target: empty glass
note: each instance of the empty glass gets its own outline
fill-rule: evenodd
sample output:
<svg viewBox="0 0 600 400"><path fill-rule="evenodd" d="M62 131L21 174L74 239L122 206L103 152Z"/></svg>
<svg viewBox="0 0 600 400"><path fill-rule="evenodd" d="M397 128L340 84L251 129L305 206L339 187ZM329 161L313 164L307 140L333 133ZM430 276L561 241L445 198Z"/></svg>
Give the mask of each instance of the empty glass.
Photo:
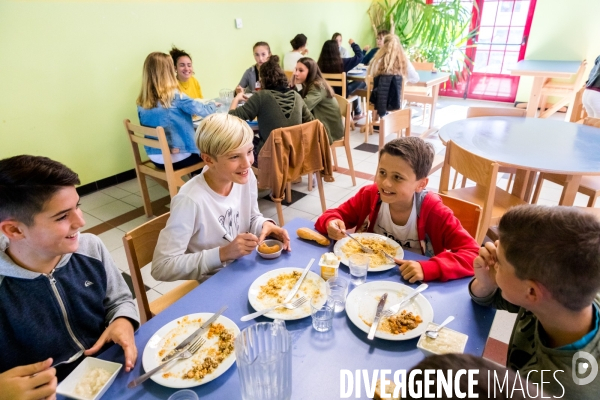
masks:
<svg viewBox="0 0 600 400"><path fill-rule="evenodd" d="M313 327L316 330L320 332L325 332L329 331L332 327L332 322L334 313L335 301L332 296L327 296L324 301L323 296L319 295L311 298L311 312Z"/></svg>
<svg viewBox="0 0 600 400"><path fill-rule="evenodd" d="M327 280L327 294L334 299L335 303L334 312L340 312L344 310L348 287L348 281L342 277L333 277Z"/></svg>
<svg viewBox="0 0 600 400"><path fill-rule="evenodd" d="M221 89L219 93L219 96L222 102L227 105L227 109L228 108L232 101L234 96L234 91L230 89Z"/></svg>
<svg viewBox="0 0 600 400"><path fill-rule="evenodd" d="M169 397L168 400L198 400L199 398L195 392L191 390L187 389L183 390L181 390L176 392Z"/></svg>
<svg viewBox="0 0 600 400"><path fill-rule="evenodd" d="M285 326L285 321L276 319L272 322L264 322L255 324L244 329L235 340L236 361L240 380L242 400L290 400L292 391L292 375L291 337Z"/></svg>
<svg viewBox="0 0 600 400"><path fill-rule="evenodd" d="M359 285L366 282L366 278L367 272L370 259L368 255L364 254L354 254L349 257L349 267L351 276L351 280L354 285Z"/></svg>

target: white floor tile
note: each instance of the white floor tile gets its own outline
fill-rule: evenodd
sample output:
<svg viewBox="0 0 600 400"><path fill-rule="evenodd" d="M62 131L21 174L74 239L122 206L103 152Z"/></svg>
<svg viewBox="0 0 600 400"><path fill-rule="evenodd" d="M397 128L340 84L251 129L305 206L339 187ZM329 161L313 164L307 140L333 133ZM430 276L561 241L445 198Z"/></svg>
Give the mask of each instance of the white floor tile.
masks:
<svg viewBox="0 0 600 400"><path fill-rule="evenodd" d="M115 263L120 270L127 273L128 274L130 274L130 271L129 266L124 248L124 246L122 246L110 251L110 253Z"/></svg>
<svg viewBox="0 0 600 400"><path fill-rule="evenodd" d="M98 236L102 241L108 250L111 252L116 249L123 246L123 240L124 232L115 228L110 230L98 235Z"/></svg>
<svg viewBox="0 0 600 400"><path fill-rule="evenodd" d="M343 168L349 168L348 159L344 156L340 156L343 154L345 155L345 151L342 149L338 148L337 151L337 153L338 167ZM333 158L332 160L332 165L333 163Z"/></svg>
<svg viewBox="0 0 600 400"><path fill-rule="evenodd" d="M283 210L283 211L285 222L286 224L295 218L302 218L306 219L311 220L317 216L319 215L314 214L312 214L296 209L289 207ZM278 221L280 225L281 225L280 221ZM321 213L318 214L320 215Z"/></svg>
<svg viewBox="0 0 600 400"><path fill-rule="evenodd" d="M289 208L293 208L297 210L303 211L307 213L315 215L319 215L323 213L319 197L311 196L309 195L299 200L292 204ZM326 200L326 209L330 208L335 202L330 200Z"/></svg>
<svg viewBox="0 0 600 400"><path fill-rule="evenodd" d="M123 231L124 232L128 232L141 225L153 219L154 217L149 218L144 215L139 217L138 217L128 222L118 226L117 228Z"/></svg>
<svg viewBox="0 0 600 400"><path fill-rule="evenodd" d="M169 192L164 188L157 184L153 186L148 188L148 190L150 197L151 201L154 201L162 198L166 196L169 196Z"/></svg>
<svg viewBox="0 0 600 400"><path fill-rule="evenodd" d="M352 190L355 186L353 186L351 177L348 175L335 173L334 176L335 181L330 183L330 184L335 186ZM368 182L367 180L360 178L356 177L356 186L361 186L366 182Z"/></svg>
<svg viewBox="0 0 600 400"><path fill-rule="evenodd" d="M84 196L80 198L80 209L86 212L90 212L89 211L116 201L115 197L108 196L107 194L100 192L96 192Z"/></svg>
<svg viewBox="0 0 600 400"><path fill-rule="evenodd" d="M323 188L326 201L338 202L343 198L351 194L353 190L339 187L332 184L333 183L324 182ZM311 196L319 198L319 192L317 187L311 192L309 192L309 196ZM358 188L358 181L356 186Z"/></svg>
<svg viewBox="0 0 600 400"><path fill-rule="evenodd" d="M148 301L149 303L161 297L163 295L152 289L151 289L146 292Z"/></svg>
<svg viewBox="0 0 600 400"><path fill-rule="evenodd" d="M115 201L108 204L88 211L89 214L103 221L107 221L121 215L126 213L135 209L136 208L132 206L119 200L115 200Z"/></svg>
<svg viewBox="0 0 600 400"><path fill-rule="evenodd" d="M171 290L175 289L186 281L182 280L180 281L166 282L162 282L155 286L153 289L162 295L167 293Z"/></svg>
<svg viewBox="0 0 600 400"><path fill-rule="evenodd" d="M84 212L83 213L83 217L85 221L85 225L82 230L86 230L98 225L102 223L103 221L91 215Z"/></svg>
<svg viewBox="0 0 600 400"><path fill-rule="evenodd" d="M117 199L120 199L127 196L131 194L131 193L127 191L116 186L112 186L101 190L101 192Z"/></svg>
<svg viewBox="0 0 600 400"><path fill-rule="evenodd" d="M271 201L263 199L259 199L258 202L259 209L263 215L264 216L268 218L271 218L271 216L276 215L277 211L275 203ZM283 209L287 208L285 200L282 203L282 209Z"/></svg>
<svg viewBox="0 0 600 400"><path fill-rule="evenodd" d="M365 160L370 157L373 153L352 149L351 152L353 160L356 164L356 162Z"/></svg>
<svg viewBox="0 0 600 400"><path fill-rule="evenodd" d="M376 171L377 171L378 163L374 163L369 161L362 161L356 165L355 166L355 170L357 170L368 174L375 175Z"/></svg>
<svg viewBox="0 0 600 400"><path fill-rule="evenodd" d="M141 268L141 270L142 278L145 285L151 288L155 288L157 286L163 282L161 282L156 280L152 277L151 272L151 263Z"/></svg>
<svg viewBox="0 0 600 400"><path fill-rule="evenodd" d="M137 208L142 207L143 207L143 200L141 196L141 195L134 194L128 193L128 195L120 199L120 200Z"/></svg>
<svg viewBox="0 0 600 400"><path fill-rule="evenodd" d="M140 190L139 185L137 178L121 183L117 184L116 187L127 191L131 193L134 193L139 194ZM150 179L146 181L149 183Z"/></svg>

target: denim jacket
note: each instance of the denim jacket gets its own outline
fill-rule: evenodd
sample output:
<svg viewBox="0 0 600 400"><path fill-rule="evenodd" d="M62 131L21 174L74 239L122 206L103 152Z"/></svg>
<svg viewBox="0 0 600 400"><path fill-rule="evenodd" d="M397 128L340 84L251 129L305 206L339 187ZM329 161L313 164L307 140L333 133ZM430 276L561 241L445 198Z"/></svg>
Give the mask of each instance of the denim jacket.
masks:
<svg viewBox="0 0 600 400"><path fill-rule="evenodd" d="M175 95L170 108L165 108L159 103L156 107L149 109L145 109L138 105L138 114L141 125L154 128L160 126L164 128L168 143L171 150L178 149L180 153L193 153L200 154L194 142L195 131L193 126L192 115L196 115L204 117L215 112L215 106L213 103L205 104L192 99L186 95L176 91ZM146 154L162 154L160 149L145 146ZM149 138L156 139L155 137L149 136Z"/></svg>

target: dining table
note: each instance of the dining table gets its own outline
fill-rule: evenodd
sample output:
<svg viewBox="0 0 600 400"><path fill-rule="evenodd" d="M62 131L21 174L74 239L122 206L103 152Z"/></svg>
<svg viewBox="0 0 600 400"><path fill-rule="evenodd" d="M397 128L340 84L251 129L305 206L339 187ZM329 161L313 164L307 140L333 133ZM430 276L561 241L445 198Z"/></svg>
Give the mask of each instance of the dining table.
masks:
<svg viewBox="0 0 600 400"><path fill-rule="evenodd" d="M303 227L314 228L314 222L304 219L294 219L284 226L291 236L291 252L285 252L278 258L270 260L262 258L255 252L228 265L195 289L141 326L134 335L139 356L132 371L126 372L122 369L103 399L166 399L177 390L161 386L150 379L134 389L127 389L128 383L143 373L141 362L144 348L157 330L171 321L189 314L201 312L215 312L224 305L230 306L223 315L234 321L241 330L257 322L271 320L265 317L260 317L254 321L240 322L240 317L254 311L248 300L248 291L253 281L267 271L285 267L305 267L312 257L318 261L322 254L332 250L333 243L328 247L296 237L296 229ZM340 382L341 370L369 370L371 374L374 369L409 370L425 357L416 346L418 339L391 341L379 339L367 340L367 333L355 327L344 311L335 314L332 330L318 333L312 326L311 317L285 322L292 339L292 399L332 399L340 397ZM468 291L470 277L446 282L429 282L430 287L421 294L430 302L434 312L434 322L440 323L451 314L455 317L450 328L468 335L465 353L481 356L495 313L493 309L480 306L471 301ZM235 362L227 371L214 380L192 388L201 399L241 399L241 393L237 368ZM381 281L401 282L412 287L418 286L403 281L397 267L386 271L368 274L366 282ZM123 351L118 345L114 345L101 354L98 358L123 363ZM405 252L405 259L422 260L427 258L415 253ZM339 276L350 279L348 267L340 265ZM315 261L311 270L319 275L319 267ZM359 398L367 398L363 389Z"/></svg>
<svg viewBox="0 0 600 400"><path fill-rule="evenodd" d="M549 119L510 117L494 117L470 118L452 122L442 126L438 132L440 140L445 143L451 140L460 147L479 156L498 162L501 166L514 167L518 170L511 193L529 203L536 172L566 175L566 183L558 205L573 206L582 175L600 175L600 128L579 124Z"/></svg>
<svg viewBox="0 0 600 400"><path fill-rule="evenodd" d="M542 88L547 79L555 78L570 79L577 73L582 62L580 61L535 60L520 60L511 71L511 76L528 76L534 78L527 107L527 117L535 117L540 104Z"/></svg>

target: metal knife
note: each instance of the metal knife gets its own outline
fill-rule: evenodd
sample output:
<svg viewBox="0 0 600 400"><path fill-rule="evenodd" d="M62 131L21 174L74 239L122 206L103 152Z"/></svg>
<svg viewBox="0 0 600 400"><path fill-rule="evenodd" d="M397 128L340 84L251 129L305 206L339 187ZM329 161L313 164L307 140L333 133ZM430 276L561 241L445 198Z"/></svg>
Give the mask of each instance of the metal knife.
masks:
<svg viewBox="0 0 600 400"><path fill-rule="evenodd" d="M298 291L304 279L311 267L315 260L316 259L312 258L304 270L302 274L298 280L292 288L285 299L284 299L283 303L287 303L291 301L294 297Z"/></svg>
<svg viewBox="0 0 600 400"><path fill-rule="evenodd" d="M382 295L380 300L377 306L375 318L371 326L367 337L369 340L373 340L378 326L380 321L381 315L383 311L388 294L387 295L387 292Z"/></svg>
<svg viewBox="0 0 600 400"><path fill-rule="evenodd" d="M204 333L210 326L229 306L225 305L210 318L199 328L184 340L167 355L160 361L165 362L172 358L181 351L185 349L194 339Z"/></svg>
<svg viewBox="0 0 600 400"><path fill-rule="evenodd" d="M403 306L414 297L418 295L421 292L428 288L428 284L424 283L423 283L415 289L415 291L409 295L405 297L402 301L395 305L389 308L387 311L393 313L391 314L396 314L400 309Z"/></svg>

